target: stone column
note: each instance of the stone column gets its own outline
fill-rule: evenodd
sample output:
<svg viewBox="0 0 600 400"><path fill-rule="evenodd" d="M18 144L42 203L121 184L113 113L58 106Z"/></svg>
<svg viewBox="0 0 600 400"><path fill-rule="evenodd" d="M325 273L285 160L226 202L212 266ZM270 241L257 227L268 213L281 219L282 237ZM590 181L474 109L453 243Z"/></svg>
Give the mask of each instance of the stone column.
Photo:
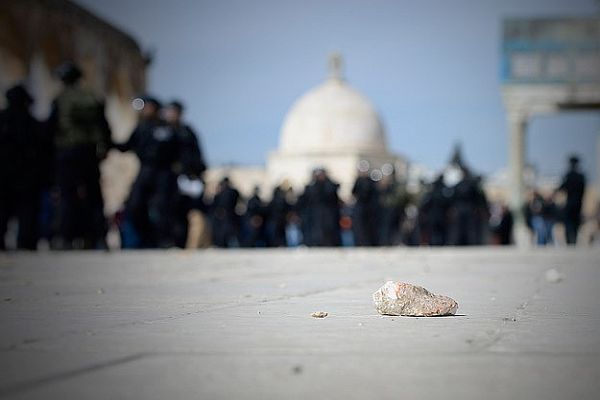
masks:
<svg viewBox="0 0 600 400"><path fill-rule="evenodd" d="M527 121L527 114L522 112L509 111L507 117L509 136L509 150L510 196L509 203L514 216L514 222L513 237L516 244L521 247L527 246L530 243L529 236L522 211L523 204L525 200L525 188L523 175L525 166L525 140Z"/></svg>

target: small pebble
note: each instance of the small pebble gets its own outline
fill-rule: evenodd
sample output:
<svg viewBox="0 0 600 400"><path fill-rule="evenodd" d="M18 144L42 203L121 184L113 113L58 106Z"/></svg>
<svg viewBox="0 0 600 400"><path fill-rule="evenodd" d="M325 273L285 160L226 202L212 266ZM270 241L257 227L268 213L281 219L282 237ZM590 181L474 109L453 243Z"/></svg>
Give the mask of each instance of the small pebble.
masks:
<svg viewBox="0 0 600 400"><path fill-rule="evenodd" d="M552 283L557 283L563 280L563 276L560 272L553 268L548 270L545 273L545 278L547 282Z"/></svg>

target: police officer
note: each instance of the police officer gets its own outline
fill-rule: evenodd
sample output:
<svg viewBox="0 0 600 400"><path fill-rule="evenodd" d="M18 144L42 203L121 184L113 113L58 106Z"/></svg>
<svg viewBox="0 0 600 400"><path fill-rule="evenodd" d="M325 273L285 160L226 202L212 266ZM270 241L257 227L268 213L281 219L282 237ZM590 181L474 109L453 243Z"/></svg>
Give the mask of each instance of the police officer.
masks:
<svg viewBox="0 0 600 400"><path fill-rule="evenodd" d="M77 247L90 248L106 248L105 238L107 227L103 211L104 205L100 185L100 175L99 162L104 159L111 144L111 133L105 117L103 101L90 91L78 85L83 74L79 67L71 62L66 62L57 69L57 74L63 83L64 87L53 103L48 124L52 133L55 153L56 186L59 203L58 207L59 223L58 233L62 240L58 247L68 249L73 247L74 239L82 241Z"/></svg>
<svg viewBox="0 0 600 400"><path fill-rule="evenodd" d="M245 226L242 243L247 247L265 247L267 243L265 229L265 224L267 209L263 201L260 197L260 190L258 186L253 188L253 193L246 203L246 211L244 217Z"/></svg>
<svg viewBox="0 0 600 400"><path fill-rule="evenodd" d="M288 201L286 189L283 185L279 185L274 189L272 197L267 208L267 228L268 242L270 247L283 247L287 246L286 229L288 220L288 216L291 211L291 203Z"/></svg>
<svg viewBox="0 0 600 400"><path fill-rule="evenodd" d="M140 112L140 120L127 142L115 145L118 150L123 152L130 151L134 152L140 160L140 170L132 186L130 194L125 207L125 218L131 221L137 238L133 247L145 248L162 247L169 247L174 246L170 223L172 215L171 201L176 190L176 166L179 155L179 144L176 133L172 127L160 118L161 103L153 97L147 96L133 100L133 104Z"/></svg>
<svg viewBox="0 0 600 400"><path fill-rule="evenodd" d="M443 179L443 175L439 175L431 185L431 188L426 192L421 200L419 215L420 215L423 229L422 234L426 239L427 243L434 246L442 246L447 244L448 232L448 214L452 192L446 186Z"/></svg>
<svg viewBox="0 0 600 400"><path fill-rule="evenodd" d="M232 186L228 177L224 177L219 183L211 207L211 217L213 238L213 242L215 246L224 248L239 247L239 216L236 211L237 206L240 199L240 193Z"/></svg>
<svg viewBox="0 0 600 400"><path fill-rule="evenodd" d="M29 110L33 100L23 85L17 85L6 92L8 107L0 113L0 250L6 249L4 239L9 218L16 217L18 223L17 248L32 250L36 249L39 234L38 225L42 189L48 181L46 173L49 169L46 158L49 153L49 147L44 139L40 124L31 114Z"/></svg>
<svg viewBox="0 0 600 400"><path fill-rule="evenodd" d="M338 195L339 184L331 180L324 169L320 168L313 171L313 179L310 184L306 186L303 201L303 205L306 209L306 216L302 223L307 225L304 229L305 233L305 244L309 246L341 246L341 235L339 223L340 217L340 201Z"/></svg>
<svg viewBox="0 0 600 400"><path fill-rule="evenodd" d="M355 243L358 246L373 246L377 245L378 212L379 210L378 204L379 200L377 187L375 182L370 178L368 162L359 164L359 174L355 181L352 191L355 201L353 216L353 223Z"/></svg>
<svg viewBox="0 0 600 400"><path fill-rule="evenodd" d="M175 169L179 176L178 181L190 182L194 188L202 188L202 176L206 168L198 138L196 134L190 126L184 123L182 119L184 108L183 104L178 101L173 101L164 108L163 114L165 120L174 131L178 140L179 152L178 158ZM180 190L174 195L173 204L173 217L172 226L175 245L182 248L185 247L188 233L188 214L190 210L195 209L203 210L204 206L202 203L202 192L194 193L187 191Z"/></svg>
<svg viewBox="0 0 600 400"><path fill-rule="evenodd" d="M462 174L462 178L454 187L452 192L450 214L451 212L451 223L449 235L449 243L456 246L479 245L483 243L483 221L487 219L488 206L486 197L481 187L481 180L477 177L471 174L470 170L465 166L461 166Z"/></svg>

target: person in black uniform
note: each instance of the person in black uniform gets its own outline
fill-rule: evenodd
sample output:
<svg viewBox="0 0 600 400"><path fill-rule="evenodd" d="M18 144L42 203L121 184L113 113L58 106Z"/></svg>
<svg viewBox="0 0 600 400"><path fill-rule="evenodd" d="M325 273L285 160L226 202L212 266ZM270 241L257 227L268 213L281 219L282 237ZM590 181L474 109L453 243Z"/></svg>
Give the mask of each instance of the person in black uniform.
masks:
<svg viewBox="0 0 600 400"><path fill-rule="evenodd" d="M375 182L369 176L368 168L360 170L353 187L352 194L355 199L355 203L353 212L352 223L354 234L354 241L356 246L377 246L377 229L379 225L378 217L379 205L378 190Z"/></svg>
<svg viewBox="0 0 600 400"><path fill-rule="evenodd" d="M314 178L311 182L305 189L303 201L303 205L306 209L306 219L302 222L307 224L305 232L305 244L309 246L341 246L340 228L339 224L340 216L340 201L338 195L338 191L339 185L331 180L324 169L318 169L313 174Z"/></svg>
<svg viewBox="0 0 600 400"><path fill-rule="evenodd" d="M111 144L111 132L105 116L104 102L93 93L79 84L82 74L78 66L71 62L66 62L57 69L57 74L63 83L63 88L54 101L48 123L49 130L52 135L55 155L56 196L58 200L58 240L53 243L54 247L61 249L69 249L74 247L91 248L107 248L105 238L107 231L107 225L104 213L104 204L100 184L100 173L99 164L104 159Z"/></svg>
<svg viewBox="0 0 600 400"><path fill-rule="evenodd" d="M36 250L39 236L38 223L41 201L41 193L44 186L48 184L47 173L50 163L46 156L50 153L49 145L44 139L41 125L31 114L29 110L33 100L23 85L17 85L6 92L8 107L0 113L0 251L5 249L5 235L9 218L16 217L18 224L17 249Z"/></svg>
<svg viewBox="0 0 600 400"><path fill-rule="evenodd" d="M267 208L267 230L269 247L283 247L287 246L286 230L289 214L291 211L291 205L288 200L286 190L280 185L274 189L272 198Z"/></svg>
<svg viewBox="0 0 600 400"><path fill-rule="evenodd" d="M427 242L433 246L443 246L447 244L448 234L448 212L450 204L450 199L451 193L444 183L443 179L443 175L439 175L432 184L430 189L425 194L421 202L419 213L425 219L424 224L427 228Z"/></svg>
<svg viewBox="0 0 600 400"><path fill-rule="evenodd" d="M481 216L487 214L487 201L480 185L480 179L472 175L469 169L461 167L463 174L463 178L453 189L453 194L451 198L451 227L449 239L450 244L456 246L475 245L479 245L483 243L482 224L484 220Z"/></svg>
<svg viewBox="0 0 600 400"><path fill-rule="evenodd" d="M579 171L579 159L576 155L569 158L569 169L564 177L562 182L556 191L561 191L565 192L567 197L565 206L563 212L566 238L568 245L576 245L578 232L581 222L581 211L586 181L584 174Z"/></svg>
<svg viewBox="0 0 600 400"><path fill-rule="evenodd" d="M229 178L226 177L221 180L219 184L211 206L211 210L213 242L215 246L224 248L239 247L239 216L236 210L240 197L239 193L236 189L232 187Z"/></svg>
<svg viewBox="0 0 600 400"><path fill-rule="evenodd" d="M245 231L243 243L245 247L265 247L267 243L266 236L266 217L267 209L259 194L260 190L259 187L254 187L252 196L248 200L246 204L245 221Z"/></svg>
<svg viewBox="0 0 600 400"><path fill-rule="evenodd" d="M139 242L137 247L144 248L160 247L164 248L174 246L171 228L172 207L171 202L176 189L176 165L179 159L179 143L177 135L173 128L160 118L161 103L154 98L148 96L134 100L142 105L140 121L127 142L114 145L121 152L134 151L140 161L140 170L133 184L125 209L126 218L130 219L137 235Z"/></svg>
<svg viewBox="0 0 600 400"><path fill-rule="evenodd" d="M175 169L178 174L178 182L182 183L182 179L190 185L190 190L185 191L180 187L173 199L173 212L172 227L175 245L181 248L185 247L188 233L188 214L192 209L205 210L202 201L203 175L206 167L197 135L190 126L184 123L182 119L184 107L180 101L173 101L164 108L164 119L175 132L179 143L179 154Z"/></svg>

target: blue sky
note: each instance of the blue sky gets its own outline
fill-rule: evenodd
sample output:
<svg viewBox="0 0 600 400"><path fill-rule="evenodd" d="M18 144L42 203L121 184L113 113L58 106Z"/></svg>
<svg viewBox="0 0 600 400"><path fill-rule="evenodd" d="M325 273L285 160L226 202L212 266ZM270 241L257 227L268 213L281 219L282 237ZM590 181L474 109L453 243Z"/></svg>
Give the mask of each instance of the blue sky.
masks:
<svg viewBox="0 0 600 400"><path fill-rule="evenodd" d="M344 0L200 1L174 0L168 3L160 0L77 0L82 4L131 34L147 50L153 49L156 55L148 76L150 92L163 99L180 98L188 105L188 121L200 132L205 153L210 163L263 164L268 152L277 148L282 119L296 98L325 79L327 55L335 50L341 52L345 60L345 75L351 84L369 98L381 114L391 149L414 161L436 169L445 164L454 143L461 140L467 161L479 172L490 173L506 166L507 152L506 126L500 92L499 68L501 21L504 16L580 16L600 13L600 4L593 0L428 0L418 1ZM594 179L597 137L600 133L600 113L573 112L536 118L530 123L527 157L543 174L552 175L562 171L567 153L578 152L583 156L585 168Z"/></svg>

